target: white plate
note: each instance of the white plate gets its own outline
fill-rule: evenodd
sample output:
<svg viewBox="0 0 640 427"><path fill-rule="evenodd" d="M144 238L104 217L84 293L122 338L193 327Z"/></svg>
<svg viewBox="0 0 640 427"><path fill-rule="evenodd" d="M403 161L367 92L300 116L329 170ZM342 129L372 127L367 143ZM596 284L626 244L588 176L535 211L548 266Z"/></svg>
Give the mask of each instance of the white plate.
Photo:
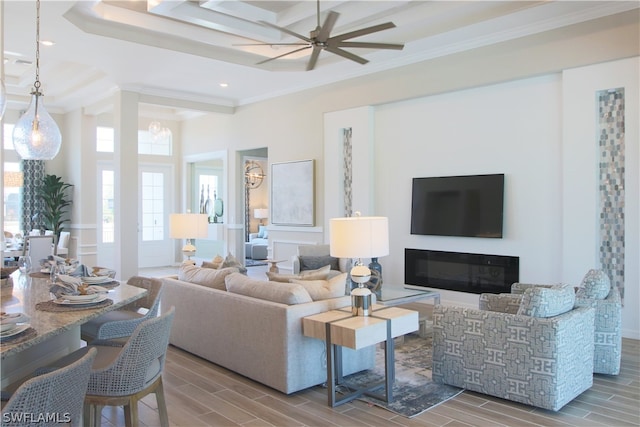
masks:
<svg viewBox="0 0 640 427"><path fill-rule="evenodd" d="M99 294L95 294L77 295L62 295L61 298L66 299L73 302L77 301L90 302L95 299L99 297Z"/></svg>
<svg viewBox="0 0 640 427"><path fill-rule="evenodd" d="M95 299L88 301L72 301L67 299L61 298L52 301L56 304L63 305L90 305L97 304L107 299L108 297L107 295L101 294Z"/></svg>
<svg viewBox="0 0 640 427"><path fill-rule="evenodd" d="M2 332L0 334L0 338L5 338L13 336L25 331L26 330L30 327L30 324L22 324L20 325L19 325L15 328L8 331Z"/></svg>
<svg viewBox="0 0 640 427"><path fill-rule="evenodd" d="M110 277L106 276L91 276L87 277L82 277L80 278L82 282L89 284L96 284L108 282L113 280Z"/></svg>
<svg viewBox="0 0 640 427"><path fill-rule="evenodd" d="M0 333L5 333L17 327L18 325L15 323L3 323L1 324L0 325Z"/></svg>

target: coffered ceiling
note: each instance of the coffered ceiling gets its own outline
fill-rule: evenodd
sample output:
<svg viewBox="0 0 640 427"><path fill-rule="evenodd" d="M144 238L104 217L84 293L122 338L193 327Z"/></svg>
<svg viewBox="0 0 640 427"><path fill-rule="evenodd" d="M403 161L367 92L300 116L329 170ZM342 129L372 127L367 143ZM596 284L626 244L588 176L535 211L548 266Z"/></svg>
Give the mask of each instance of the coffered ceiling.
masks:
<svg viewBox="0 0 640 427"><path fill-rule="evenodd" d="M233 107L329 83L530 35L638 8L638 1L433 1L417 0L367 1L320 1L320 23L331 10L340 13L331 34L340 34L391 21L397 26L352 40L361 42L404 43L403 50L346 49L370 62L363 65L325 51L321 51L315 70L305 71L311 48L260 64L264 60L282 55L301 46L283 46L276 43L296 43L302 40L273 27L279 26L308 38L318 23L316 1L217 0L199 1L175 0L121 1L62 1L42 0L40 41L53 40L54 46L41 46L40 75L49 110L61 112L92 105L108 97L119 88L159 97L176 99L202 106ZM4 1L3 30L5 80L9 94L10 108L26 105L35 74L35 1ZM249 43L266 43L261 46L244 46Z"/></svg>

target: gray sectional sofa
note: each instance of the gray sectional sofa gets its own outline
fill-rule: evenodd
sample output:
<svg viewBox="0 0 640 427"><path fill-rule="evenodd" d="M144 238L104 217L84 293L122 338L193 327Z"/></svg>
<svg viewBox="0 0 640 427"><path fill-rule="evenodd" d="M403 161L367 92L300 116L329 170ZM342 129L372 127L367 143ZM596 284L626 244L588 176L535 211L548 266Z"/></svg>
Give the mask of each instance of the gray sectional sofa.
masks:
<svg viewBox="0 0 640 427"><path fill-rule="evenodd" d="M162 312L175 305L176 312L170 338L171 344L226 368L287 394L326 382L326 355L324 342L303 336L302 329L303 317L350 305L350 297L346 296L312 301L302 286L292 283L281 283L253 280L230 269L214 270L192 266L180 273L179 278L163 278ZM344 375L373 367L375 348L371 347L357 351L344 348ZM213 276L209 282L206 276Z"/></svg>

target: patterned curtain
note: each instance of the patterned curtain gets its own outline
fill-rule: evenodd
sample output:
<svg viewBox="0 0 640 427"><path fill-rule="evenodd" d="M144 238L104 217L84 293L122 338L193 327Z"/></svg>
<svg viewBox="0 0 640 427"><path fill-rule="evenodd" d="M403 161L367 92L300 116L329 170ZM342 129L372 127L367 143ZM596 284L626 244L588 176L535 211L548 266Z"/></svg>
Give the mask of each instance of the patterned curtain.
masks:
<svg viewBox="0 0 640 427"><path fill-rule="evenodd" d="M24 183L22 191L22 214L20 226L26 236L31 229L39 229L43 224L37 217L42 207L43 201L37 197L38 188L45 176L44 160L22 160L22 168L24 176Z"/></svg>
<svg viewBox="0 0 640 427"><path fill-rule="evenodd" d="M625 113L624 88L598 91L599 133L599 197L600 261L601 267L609 276L613 285L618 287L620 294L624 297L625 232L625 177L624 173L625 153L625 126L624 119Z"/></svg>

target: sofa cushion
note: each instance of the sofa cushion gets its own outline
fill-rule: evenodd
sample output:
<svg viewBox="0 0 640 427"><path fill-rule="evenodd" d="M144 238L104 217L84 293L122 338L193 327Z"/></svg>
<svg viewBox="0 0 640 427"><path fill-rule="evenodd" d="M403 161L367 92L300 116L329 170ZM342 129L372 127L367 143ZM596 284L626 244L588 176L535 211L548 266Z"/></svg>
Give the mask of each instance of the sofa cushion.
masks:
<svg viewBox="0 0 640 427"><path fill-rule="evenodd" d="M226 290L225 281L226 276L232 273L238 273L238 269L232 267L219 269L201 268L189 263L183 263L180 267L178 273L178 279L184 281L205 286L208 287L222 290Z"/></svg>
<svg viewBox="0 0 640 427"><path fill-rule="evenodd" d="M291 279L314 280L324 280L328 279L331 271L329 265L327 265L318 269L302 271L298 274L285 274L270 272L265 272L270 281L273 281L289 283Z"/></svg>
<svg viewBox="0 0 640 427"><path fill-rule="evenodd" d="M526 289L522 297L522 300L517 314L535 317L552 317L569 311L573 309L575 301L575 293L572 286L564 284L545 287L533 287Z"/></svg>
<svg viewBox="0 0 640 427"><path fill-rule="evenodd" d="M295 283L301 285L309 294L312 300L315 301L340 297L345 295L346 282L348 274L346 273L342 273L328 280L317 280L291 279L291 283Z"/></svg>
<svg viewBox="0 0 640 427"><path fill-rule="evenodd" d="M219 268L222 268L233 267L237 268L240 273L246 273L247 271L246 267L242 264L230 253L229 253L224 260Z"/></svg>
<svg viewBox="0 0 640 427"><path fill-rule="evenodd" d="M610 280L606 273L601 270L592 269L587 272L582 281L581 286L578 290L577 296L581 298L598 299L605 299L609 294L611 287Z"/></svg>
<svg viewBox="0 0 640 427"><path fill-rule="evenodd" d="M210 268L217 269L221 268L224 261L224 258L221 257L223 256L217 255L210 262L206 261L202 261L201 267L206 268Z"/></svg>
<svg viewBox="0 0 640 427"><path fill-rule="evenodd" d="M226 289L229 292L270 301L290 305L313 302L308 292L300 285L292 283L272 282L252 279L244 275L237 273L228 275L225 279Z"/></svg>
<svg viewBox="0 0 640 427"><path fill-rule="evenodd" d="M339 259L329 255L324 256L299 256L300 266L300 271L307 270L313 270L329 265L330 270L339 270Z"/></svg>

